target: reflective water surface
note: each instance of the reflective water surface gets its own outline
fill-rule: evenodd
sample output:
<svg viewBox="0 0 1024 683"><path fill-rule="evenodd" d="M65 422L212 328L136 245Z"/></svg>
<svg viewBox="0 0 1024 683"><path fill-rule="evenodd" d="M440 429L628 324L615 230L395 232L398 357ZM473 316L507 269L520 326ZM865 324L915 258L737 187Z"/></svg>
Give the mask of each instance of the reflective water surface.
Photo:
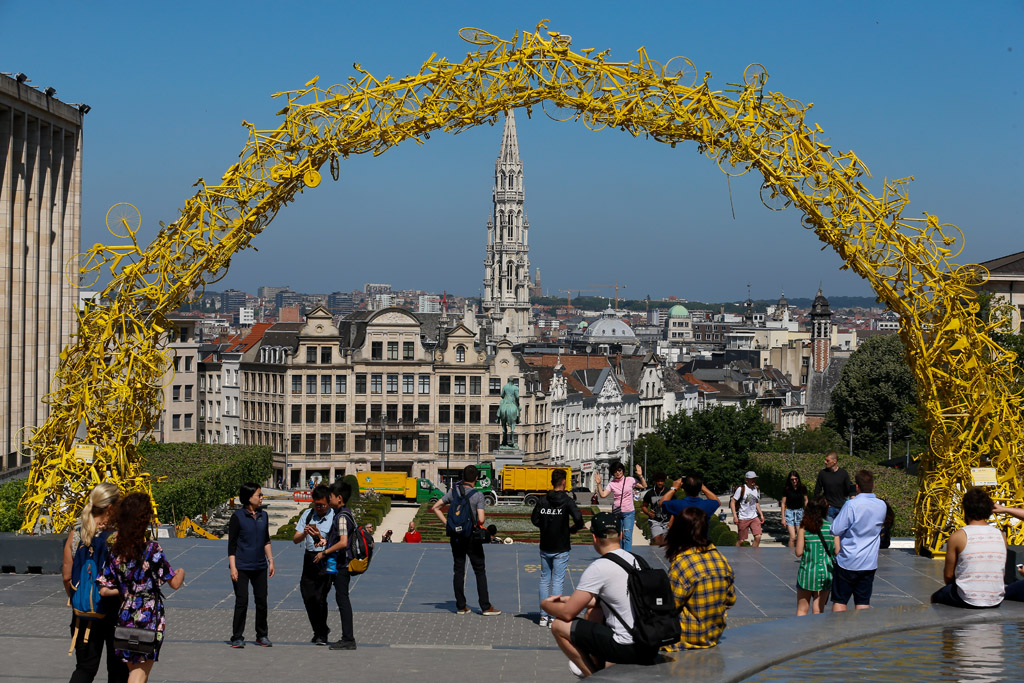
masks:
<svg viewBox="0 0 1024 683"><path fill-rule="evenodd" d="M1024 623L991 623L891 634L850 643L797 658L770 668L748 679L751 683L817 681L879 681L980 682L999 683L1024 680Z"/></svg>

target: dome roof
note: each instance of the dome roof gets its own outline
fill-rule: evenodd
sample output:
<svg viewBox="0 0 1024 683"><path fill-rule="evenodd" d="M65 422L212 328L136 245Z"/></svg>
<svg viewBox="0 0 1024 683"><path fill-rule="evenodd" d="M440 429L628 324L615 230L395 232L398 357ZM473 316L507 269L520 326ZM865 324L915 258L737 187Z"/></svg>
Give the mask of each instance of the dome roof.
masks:
<svg viewBox="0 0 1024 683"><path fill-rule="evenodd" d="M672 318L683 317L689 317L689 312L684 306L676 304L670 309L668 313L668 317Z"/></svg>
<svg viewBox="0 0 1024 683"><path fill-rule="evenodd" d="M631 343L636 341L636 336L630 327L615 315L612 309L607 309L602 317L589 326L582 338L587 341L619 343Z"/></svg>

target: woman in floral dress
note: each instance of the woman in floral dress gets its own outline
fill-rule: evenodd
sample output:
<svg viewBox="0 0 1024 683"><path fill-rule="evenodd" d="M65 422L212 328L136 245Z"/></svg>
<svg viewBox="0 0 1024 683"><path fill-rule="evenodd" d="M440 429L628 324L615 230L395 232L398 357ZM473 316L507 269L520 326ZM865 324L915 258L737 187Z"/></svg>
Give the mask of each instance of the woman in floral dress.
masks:
<svg viewBox="0 0 1024 683"><path fill-rule="evenodd" d="M122 501L118 514L117 533L111 544L110 558L99 580L102 596L121 596L121 604L117 622L119 627L132 627L156 630L156 649L151 655L124 650L115 651L129 667L129 683L145 683L158 656L165 627L164 607L159 588L165 583L175 590L183 584L185 573L184 569L173 570L158 543L146 540L146 533L153 516L153 506L148 493L132 493Z"/></svg>

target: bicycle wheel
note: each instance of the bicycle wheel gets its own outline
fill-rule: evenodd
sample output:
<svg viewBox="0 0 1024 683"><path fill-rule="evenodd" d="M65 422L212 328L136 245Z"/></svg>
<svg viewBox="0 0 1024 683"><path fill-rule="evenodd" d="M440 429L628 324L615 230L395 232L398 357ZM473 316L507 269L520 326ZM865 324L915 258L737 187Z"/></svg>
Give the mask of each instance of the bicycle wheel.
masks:
<svg viewBox="0 0 1024 683"><path fill-rule="evenodd" d="M114 236L120 239L132 239L141 227L141 213L135 206L129 203L119 203L112 206L107 212L105 221L108 231Z"/></svg>

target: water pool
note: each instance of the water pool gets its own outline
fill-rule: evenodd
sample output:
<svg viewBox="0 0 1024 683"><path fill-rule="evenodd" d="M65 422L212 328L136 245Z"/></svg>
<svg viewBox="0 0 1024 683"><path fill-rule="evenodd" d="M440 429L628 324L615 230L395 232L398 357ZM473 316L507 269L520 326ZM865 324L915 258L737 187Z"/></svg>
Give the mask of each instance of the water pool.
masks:
<svg viewBox="0 0 1024 683"><path fill-rule="evenodd" d="M773 666L747 679L750 683L820 681L855 681L859 682L895 681L910 683L918 681L939 682L983 682L1000 683L1024 680L1024 623L982 623L939 629L927 629L883 635L829 648Z"/></svg>

